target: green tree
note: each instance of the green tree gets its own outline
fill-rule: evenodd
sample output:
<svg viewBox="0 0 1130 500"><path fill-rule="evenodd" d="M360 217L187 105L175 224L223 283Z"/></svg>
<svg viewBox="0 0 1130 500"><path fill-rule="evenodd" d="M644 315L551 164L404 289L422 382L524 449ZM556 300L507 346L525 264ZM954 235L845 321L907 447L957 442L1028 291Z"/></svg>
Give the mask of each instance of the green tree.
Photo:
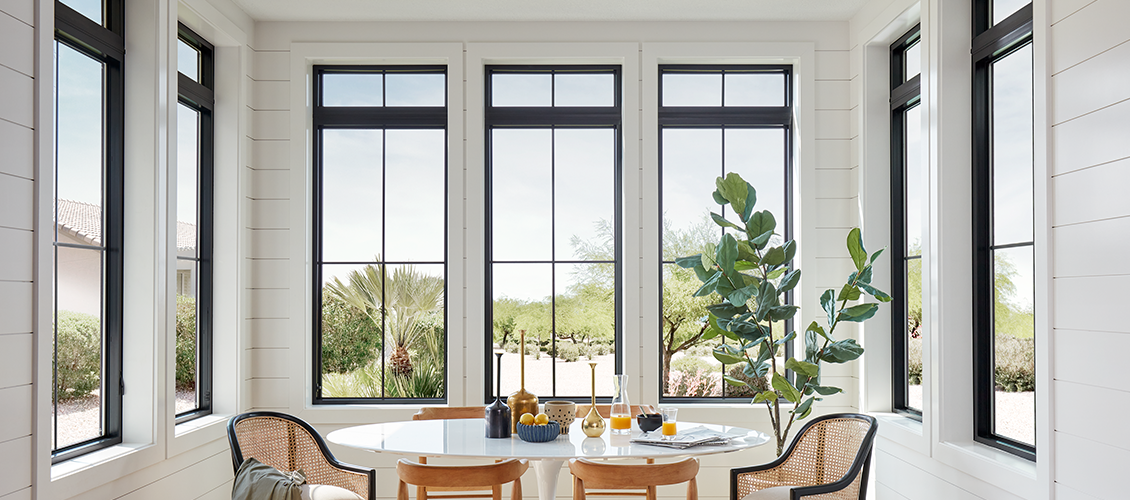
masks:
<svg viewBox="0 0 1130 500"><path fill-rule="evenodd" d="M515 332L517 327L517 319L522 302L512 298L504 297L494 301L492 313L493 339L500 347L504 347L507 343L509 336Z"/></svg>
<svg viewBox="0 0 1130 500"><path fill-rule="evenodd" d="M661 320L662 376L662 394L671 395L669 389L673 355L706 342L704 337L708 328L706 307L720 300L720 296L713 293L700 298L693 295L702 285L692 269L684 269L676 265L664 265ZM674 230L668 220L664 219L664 235L663 246L664 260L673 260L681 256L702 252L710 246L720 233L705 213L700 222L682 230Z"/></svg>
<svg viewBox="0 0 1130 500"><path fill-rule="evenodd" d="M393 375L408 376L412 374L412 365L409 349L420 340L426 329L421 320L444 309L444 281L442 277L427 275L408 265L396 267L389 272L383 264L366 266L349 274L347 285L337 278L326 284L329 294L360 310L380 327L383 313L393 350L389 360Z"/></svg>
<svg viewBox="0 0 1130 500"><path fill-rule="evenodd" d="M362 311L350 305L324 287L322 307L321 327L322 373L344 373L357 370L372 363L381 349L381 328Z"/></svg>

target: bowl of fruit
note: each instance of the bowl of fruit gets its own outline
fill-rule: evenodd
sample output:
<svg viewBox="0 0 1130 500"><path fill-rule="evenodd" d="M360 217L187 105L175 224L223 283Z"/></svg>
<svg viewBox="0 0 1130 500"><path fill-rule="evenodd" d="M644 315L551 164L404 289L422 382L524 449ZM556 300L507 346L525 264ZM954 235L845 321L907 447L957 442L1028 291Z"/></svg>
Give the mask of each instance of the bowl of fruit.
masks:
<svg viewBox="0 0 1130 500"><path fill-rule="evenodd" d="M550 421L548 415L541 413L536 416L530 413L526 413L521 416L517 425L517 433L520 439L529 442L545 442L552 441L560 435L560 425L556 422Z"/></svg>

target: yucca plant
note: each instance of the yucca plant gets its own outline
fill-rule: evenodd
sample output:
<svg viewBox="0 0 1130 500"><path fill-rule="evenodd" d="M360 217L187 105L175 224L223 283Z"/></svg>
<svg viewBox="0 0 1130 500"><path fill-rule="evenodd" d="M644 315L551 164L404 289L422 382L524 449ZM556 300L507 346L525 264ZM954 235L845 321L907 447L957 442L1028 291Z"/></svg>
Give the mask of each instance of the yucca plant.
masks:
<svg viewBox="0 0 1130 500"><path fill-rule="evenodd" d="M777 456L781 454L794 421L803 419L811 413L813 403L826 396L842 392L841 388L821 384L821 363L844 363L858 358L864 352L854 339L836 339L833 332L841 322L862 322L874 316L878 308L876 303L848 304L868 294L883 302L891 301L891 296L871 286L872 266L882 250L869 255L863 245L861 232L857 227L849 232L846 245L856 268L838 294L829 288L819 300L827 315L828 329L813 321L804 332L804 359L791 357L780 363L776 354L779 348L796 338L796 332L784 332L782 326L795 315L799 307L785 302L784 295L798 285L802 272L791 263L798 249L793 239L773 247L776 225L774 215L768 211L753 212L757 191L735 172L718 178L713 198L719 205L728 206L741 222L735 223L716 213L710 216L725 232L716 245L710 245L703 253L677 259L678 266L694 270L702 285L693 295L700 298L716 292L724 301L708 307L708 326L703 338L708 339L723 335L734 342L716 347L713 356L724 364L742 366L745 377L757 379L768 377L768 384L753 396L753 404L764 403L768 409L776 440ZM750 387L747 382L727 374L723 379L733 386ZM782 399L789 405L782 416Z"/></svg>
<svg viewBox="0 0 1130 500"><path fill-rule="evenodd" d="M351 272L348 277L348 285L335 278L326 284L326 290L333 296L362 311L380 328L383 319L393 349L388 361L393 375L410 376L413 370L409 350L421 337L427 327L421 321L431 314L444 309L444 282L442 277L432 276L419 272L412 266L399 266L388 272L384 264L373 264Z"/></svg>

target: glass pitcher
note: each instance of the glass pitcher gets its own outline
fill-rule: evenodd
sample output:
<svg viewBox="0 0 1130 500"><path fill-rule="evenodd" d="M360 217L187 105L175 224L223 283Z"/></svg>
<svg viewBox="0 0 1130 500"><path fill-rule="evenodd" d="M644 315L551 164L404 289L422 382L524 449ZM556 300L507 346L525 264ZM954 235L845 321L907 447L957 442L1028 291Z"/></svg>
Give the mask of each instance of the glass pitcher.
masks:
<svg viewBox="0 0 1130 500"><path fill-rule="evenodd" d="M624 374L614 375L614 396L610 410L611 432L614 435L629 435L631 427L632 415L630 404L628 397L627 385L629 376Z"/></svg>

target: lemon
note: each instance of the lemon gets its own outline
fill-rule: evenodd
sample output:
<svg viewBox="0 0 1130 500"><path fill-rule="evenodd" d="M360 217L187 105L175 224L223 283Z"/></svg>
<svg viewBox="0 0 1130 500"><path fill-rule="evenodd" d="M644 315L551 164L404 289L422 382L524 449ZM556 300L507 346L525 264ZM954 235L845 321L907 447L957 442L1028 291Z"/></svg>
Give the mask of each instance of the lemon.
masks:
<svg viewBox="0 0 1130 500"><path fill-rule="evenodd" d="M549 422L549 418L547 414L543 413L539 413L533 420L536 425L547 425Z"/></svg>
<svg viewBox="0 0 1130 500"><path fill-rule="evenodd" d="M530 413L525 413L519 418L519 423L526 425L533 425L535 422L535 416Z"/></svg>

